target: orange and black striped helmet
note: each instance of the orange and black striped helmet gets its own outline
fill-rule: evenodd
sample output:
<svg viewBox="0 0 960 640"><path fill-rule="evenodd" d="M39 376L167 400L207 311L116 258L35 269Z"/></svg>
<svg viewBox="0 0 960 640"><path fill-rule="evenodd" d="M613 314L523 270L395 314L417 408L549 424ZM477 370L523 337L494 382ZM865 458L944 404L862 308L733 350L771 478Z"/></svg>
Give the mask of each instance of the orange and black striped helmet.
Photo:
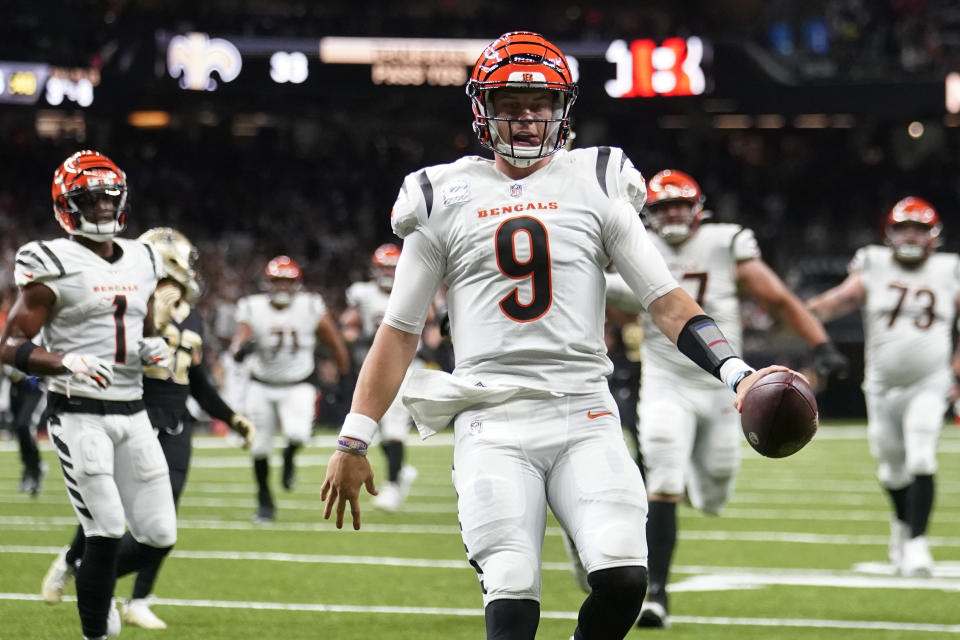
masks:
<svg viewBox="0 0 960 640"><path fill-rule="evenodd" d="M559 48L537 33L522 31L505 33L489 44L478 58L465 89L471 99L474 116L473 128L481 145L495 152L517 166L528 166L562 148L570 132L570 110L578 94L578 88L567 59ZM555 95L552 117L542 121L545 126L539 146L528 147L516 145L509 134L506 140L499 130L497 122L510 122L515 119L496 116L493 107L492 94L497 89L528 91L552 91Z"/></svg>

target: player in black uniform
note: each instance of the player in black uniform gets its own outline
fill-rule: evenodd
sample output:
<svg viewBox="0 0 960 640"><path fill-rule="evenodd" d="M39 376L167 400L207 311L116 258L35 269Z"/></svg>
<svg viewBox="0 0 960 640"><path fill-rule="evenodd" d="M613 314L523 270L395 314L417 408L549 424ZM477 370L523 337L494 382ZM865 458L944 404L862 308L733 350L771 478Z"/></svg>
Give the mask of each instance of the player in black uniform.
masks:
<svg viewBox="0 0 960 640"><path fill-rule="evenodd" d="M256 429L249 418L232 410L221 398L202 360L203 323L201 315L188 303L200 293L194 265L197 257L197 251L185 236L172 228L158 227L143 233L138 239L150 244L163 261L166 277L159 282L154 297L154 319L159 334L166 339L172 352L172 368L145 367L143 383L146 409L168 463L174 499L177 505L185 484L191 453L192 420L187 414L186 403L191 394L208 414L227 423L243 438L245 448L252 443ZM159 571L162 560L139 570L131 598L121 608L121 617L124 623L145 628L162 629L167 625L151 611L147 600ZM59 602L83 554L84 539L79 527L72 544L57 556L43 580L42 589L44 599L49 605ZM129 530L122 539L120 548L134 542ZM118 575L129 572L118 566Z"/></svg>

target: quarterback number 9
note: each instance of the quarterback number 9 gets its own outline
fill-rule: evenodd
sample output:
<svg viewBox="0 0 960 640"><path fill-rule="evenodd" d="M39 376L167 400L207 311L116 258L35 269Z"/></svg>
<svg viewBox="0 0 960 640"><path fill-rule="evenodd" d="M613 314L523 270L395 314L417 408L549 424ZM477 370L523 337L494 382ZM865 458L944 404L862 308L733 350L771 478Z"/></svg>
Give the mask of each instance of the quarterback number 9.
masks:
<svg viewBox="0 0 960 640"><path fill-rule="evenodd" d="M503 274L512 279L519 280L530 278L532 297L527 303L520 302L519 287L515 288L506 296L500 300L499 305L504 314L511 319L518 322L529 322L542 317L552 303L551 269L548 238L546 229L540 221L531 217L524 216L506 220L498 228L495 235L496 256L498 267ZM524 260L518 259L517 238L521 233L527 236L529 249Z"/></svg>

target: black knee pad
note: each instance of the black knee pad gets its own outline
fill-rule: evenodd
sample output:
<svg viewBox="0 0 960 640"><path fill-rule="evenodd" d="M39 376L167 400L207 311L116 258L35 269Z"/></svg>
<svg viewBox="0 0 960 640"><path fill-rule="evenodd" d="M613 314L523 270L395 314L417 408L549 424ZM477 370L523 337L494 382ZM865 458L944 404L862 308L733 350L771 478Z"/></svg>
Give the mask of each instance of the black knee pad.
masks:
<svg viewBox="0 0 960 640"><path fill-rule="evenodd" d="M588 583L594 593L601 594L605 597L623 599L629 601L641 602L646 592L648 581L647 567L639 566L625 566L594 571L587 575Z"/></svg>

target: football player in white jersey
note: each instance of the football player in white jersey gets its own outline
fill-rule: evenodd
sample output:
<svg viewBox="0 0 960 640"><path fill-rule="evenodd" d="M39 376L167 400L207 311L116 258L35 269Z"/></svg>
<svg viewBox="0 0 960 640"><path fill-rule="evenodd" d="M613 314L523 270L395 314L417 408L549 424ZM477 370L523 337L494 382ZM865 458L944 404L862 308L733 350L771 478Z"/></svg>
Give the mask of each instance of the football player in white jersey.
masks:
<svg viewBox="0 0 960 640"><path fill-rule="evenodd" d="M187 401L190 394L208 414L230 425L244 440L245 446L249 447L255 436L255 426L247 417L233 411L220 396L203 361L203 319L190 303L201 291L195 267L198 251L183 234L169 227L157 227L144 232L137 240L150 244L163 266L164 274L154 293L152 309L154 323L167 342L172 355L171 367L145 367L143 398L148 416L155 431L168 465L174 501L177 505L185 485L192 452L193 420L188 416ZM131 597L121 605L120 617L124 624L153 629L166 629L166 624L151 611L148 599L162 564L159 559L138 570ZM45 603L59 604L67 586L74 576L81 561L85 544L82 528L78 528L72 544L57 555L44 577L41 590ZM128 531L121 540L121 546L132 542Z"/></svg>
<svg viewBox="0 0 960 640"><path fill-rule="evenodd" d="M638 621L639 626L668 626L666 584L677 537L676 505L685 492L696 509L708 514L718 515L730 497L740 461L741 433L739 417L728 401L728 392L721 383L683 356L648 314L643 314L642 372L638 407L640 442L649 502L647 537L649 552L649 590ZM736 224L716 223L702 225L705 198L698 183L687 173L664 169L649 179L644 214L654 247L662 254L672 275L717 323L736 351L741 348L740 291L746 294L791 326L813 349L816 369L825 376L846 370L847 359L831 344L822 325L761 258L753 232ZM619 274L608 274L607 303L623 312L643 312L639 302Z"/></svg>
<svg viewBox="0 0 960 640"><path fill-rule="evenodd" d="M349 357L343 339L330 316L320 295L301 290L302 269L290 257L281 255L270 260L264 270L270 292L245 297L238 300L236 314L237 327L230 347L236 360L241 362L248 354L253 356L250 371L251 380L247 390L246 409L257 428L256 438L251 448L258 491L258 507L254 517L257 522L274 521L275 507L268 481L269 472L268 457L273 447L274 436L278 429L286 440L283 456L282 486L289 491L293 489L296 471L294 458L297 451L311 436L316 401L315 352L318 340L329 347L341 375L349 371Z"/></svg>
<svg viewBox="0 0 960 640"><path fill-rule="evenodd" d="M937 443L944 420L948 394L957 394L960 377L960 344L951 359L951 335L960 305L960 255L935 251L941 240L942 225L935 209L922 198L908 197L896 203L885 219L885 246L869 245L858 250L848 268L849 274L841 284L809 300L808 307L825 322L861 307L865 338L865 373L862 387L866 402L870 451L878 464L877 478L890 497L893 509L888 555L893 566L906 576L931 576L933 561L925 534L933 506Z"/></svg>
<svg viewBox="0 0 960 640"><path fill-rule="evenodd" d="M455 438L453 481L458 495L458 513L468 560L480 576L488 639L533 640L539 620L541 548L548 504L575 542L593 590L581 607L575 639L622 639L636 620L646 585L646 497L640 473L627 450L605 376L612 370L604 345L604 267L612 260L663 330L689 355L737 391L736 405L755 380L781 366L754 372L730 347L713 321L674 280L645 232L635 209L646 198L643 179L620 149L608 147L562 150L577 89L565 56L541 35L514 31L494 40L482 53L467 84L480 143L495 153L493 161L475 156L417 171L406 178L391 215L393 229L405 241L387 311L364 365L321 491L327 519L336 508L336 525L341 528L348 503L355 528L360 528L359 487L377 493L365 451L406 375L435 293L442 283L448 284L447 305L456 361L454 374L422 369L411 374L403 398L423 435L454 424Z"/></svg>
<svg viewBox="0 0 960 640"><path fill-rule="evenodd" d="M373 280L354 282L346 290L347 309L343 313L340 320L346 340L352 346L354 363L361 364L385 315L401 250L396 244L388 243L375 248L371 260ZM402 505L417 474L416 469L409 465L404 465L404 444L413 422L409 412L403 405L400 393L379 423L381 446L387 459L388 471L387 483L373 500L374 507L390 512L397 511ZM415 358L411 368L423 366L421 361Z"/></svg>
<svg viewBox="0 0 960 640"><path fill-rule="evenodd" d="M164 339L156 336L151 311L151 297L163 270L158 258L148 244L114 237L124 228L128 210L126 176L116 164L98 152L85 150L68 157L54 174L52 192L55 217L71 238L29 242L16 253L15 280L21 291L0 337L0 360L32 375L49 376L48 395L49 432L59 457L69 497L86 536L82 563L76 576L77 602L84 637L93 640L118 635L120 616L111 601L117 574L133 571L164 556L176 540L176 519L167 465L141 399L144 363L168 367L170 351ZM133 537L120 544L127 522ZM31 341L38 333L43 347Z"/></svg>

